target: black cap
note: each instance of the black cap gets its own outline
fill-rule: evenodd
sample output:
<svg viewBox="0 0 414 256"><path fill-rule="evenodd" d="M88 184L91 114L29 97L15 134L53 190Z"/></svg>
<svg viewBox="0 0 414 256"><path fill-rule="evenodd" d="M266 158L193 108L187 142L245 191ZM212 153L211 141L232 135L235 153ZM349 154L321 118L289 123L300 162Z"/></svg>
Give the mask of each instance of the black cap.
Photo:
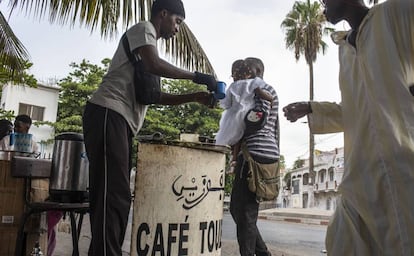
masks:
<svg viewBox="0 0 414 256"><path fill-rule="evenodd" d="M182 16L184 19L185 17L185 13L184 6L181 0L156 0L153 2L152 9L152 15L153 15L164 9L165 9L174 14L176 14Z"/></svg>

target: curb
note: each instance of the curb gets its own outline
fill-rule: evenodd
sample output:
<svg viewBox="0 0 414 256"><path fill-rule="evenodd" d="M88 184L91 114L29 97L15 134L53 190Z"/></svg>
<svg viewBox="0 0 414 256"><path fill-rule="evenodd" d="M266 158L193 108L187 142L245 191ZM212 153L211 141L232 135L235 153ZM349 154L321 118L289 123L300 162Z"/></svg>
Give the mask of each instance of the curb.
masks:
<svg viewBox="0 0 414 256"><path fill-rule="evenodd" d="M271 213L263 214L265 213L260 214L260 212L258 218L264 220L277 221L281 221L293 223L297 223L315 225L322 225L326 226L329 224L330 216L317 215L292 213L288 214L284 213Z"/></svg>

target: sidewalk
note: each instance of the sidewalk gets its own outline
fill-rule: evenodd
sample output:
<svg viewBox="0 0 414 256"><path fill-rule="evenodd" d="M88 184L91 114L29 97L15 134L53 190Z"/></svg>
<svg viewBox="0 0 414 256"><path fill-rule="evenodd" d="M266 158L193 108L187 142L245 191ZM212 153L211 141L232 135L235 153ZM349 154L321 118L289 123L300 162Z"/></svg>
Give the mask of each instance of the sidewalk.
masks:
<svg viewBox="0 0 414 256"><path fill-rule="evenodd" d="M285 221L299 223L318 225L327 225L332 212L314 209L279 208L271 209L259 211L259 218L262 219L278 221ZM72 255L72 241L70 233L62 232L57 232L57 244L54 256L68 256ZM89 215L85 215L79 240L79 250L81 256L86 256L90 241ZM233 240L222 240L221 256L234 256L239 255L237 241ZM131 224L129 224L127 230L123 247L123 255L130 255ZM269 246L269 249L273 256L300 256L281 251L275 247ZM69 224L60 225L64 227Z"/></svg>
<svg viewBox="0 0 414 256"><path fill-rule="evenodd" d="M54 256L68 256L72 255L71 235L67 233L59 232L58 237L58 244L56 248ZM221 253L222 256L235 256L239 255L238 246L237 241L231 240L222 240L222 244ZM82 234L79 243L80 256L87 256L87 251L89 244L90 239L90 235ZM268 244L268 247L273 256L300 256L298 255L291 254L283 252L272 246ZM129 255L129 241L125 241L123 248L123 256Z"/></svg>

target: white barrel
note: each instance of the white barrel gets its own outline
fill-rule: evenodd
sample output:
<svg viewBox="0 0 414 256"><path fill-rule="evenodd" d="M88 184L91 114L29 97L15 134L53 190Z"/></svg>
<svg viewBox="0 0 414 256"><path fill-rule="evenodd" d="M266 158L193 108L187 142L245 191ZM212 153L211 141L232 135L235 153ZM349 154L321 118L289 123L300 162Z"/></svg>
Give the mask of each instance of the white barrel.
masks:
<svg viewBox="0 0 414 256"><path fill-rule="evenodd" d="M158 255L180 256L187 255L221 255L221 242L225 177L225 154L229 148L197 143L177 143L173 145L141 143L138 152L138 163L136 177L131 244L131 255L145 256Z"/></svg>

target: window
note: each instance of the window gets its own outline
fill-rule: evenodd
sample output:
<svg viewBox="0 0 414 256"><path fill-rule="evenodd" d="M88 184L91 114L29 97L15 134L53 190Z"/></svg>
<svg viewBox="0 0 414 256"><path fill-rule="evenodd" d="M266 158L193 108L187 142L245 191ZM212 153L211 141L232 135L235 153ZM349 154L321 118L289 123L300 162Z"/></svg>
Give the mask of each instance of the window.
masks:
<svg viewBox="0 0 414 256"><path fill-rule="evenodd" d="M303 175L303 185L308 185L309 181L309 174L307 173Z"/></svg>
<svg viewBox="0 0 414 256"><path fill-rule="evenodd" d="M320 170L319 176L320 174L320 183L323 183L325 179L325 170L321 171Z"/></svg>
<svg viewBox="0 0 414 256"><path fill-rule="evenodd" d="M43 107L37 106L21 103L19 103L19 112L18 110L19 115L24 114L25 114L31 117L33 121L34 120L39 121L45 121L43 120L44 116L44 112L45 108Z"/></svg>
<svg viewBox="0 0 414 256"><path fill-rule="evenodd" d="M335 170L331 169L329 171L329 180L332 181L334 180L334 171Z"/></svg>
<svg viewBox="0 0 414 256"><path fill-rule="evenodd" d="M293 191L292 189L292 194L299 194L299 181L301 180L294 180L292 181L292 185Z"/></svg>

